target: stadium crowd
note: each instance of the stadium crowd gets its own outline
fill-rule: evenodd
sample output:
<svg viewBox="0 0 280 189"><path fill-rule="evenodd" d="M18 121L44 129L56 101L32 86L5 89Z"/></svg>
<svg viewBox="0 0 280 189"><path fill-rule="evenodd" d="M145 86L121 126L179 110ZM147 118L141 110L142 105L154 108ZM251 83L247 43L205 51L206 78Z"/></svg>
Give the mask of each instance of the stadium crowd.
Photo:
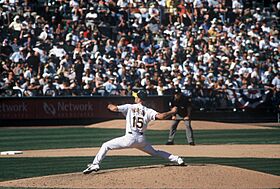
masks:
<svg viewBox="0 0 280 189"><path fill-rule="evenodd" d="M274 0L264 2L239 0L157 0L153 1L145 0L51 0L42 2L34 0L0 0L0 39L2 43L0 47L0 84L1 96L48 96L111 95L131 95L131 91L139 89L146 89L150 95L160 95L171 94L174 88L180 87L185 94L194 98L198 106L203 107L212 106L214 101L218 107L229 106L249 106L254 107L270 99L272 103L279 104L280 94L279 17L280 3Z"/></svg>

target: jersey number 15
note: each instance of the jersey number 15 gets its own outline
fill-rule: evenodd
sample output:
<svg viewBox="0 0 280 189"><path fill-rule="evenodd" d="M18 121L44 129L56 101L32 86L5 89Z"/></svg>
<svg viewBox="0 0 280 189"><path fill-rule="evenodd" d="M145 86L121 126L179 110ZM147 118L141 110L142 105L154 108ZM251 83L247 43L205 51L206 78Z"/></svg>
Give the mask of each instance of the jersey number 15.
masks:
<svg viewBox="0 0 280 189"><path fill-rule="evenodd" d="M143 126L143 117L141 117L133 116L133 127L142 128Z"/></svg>

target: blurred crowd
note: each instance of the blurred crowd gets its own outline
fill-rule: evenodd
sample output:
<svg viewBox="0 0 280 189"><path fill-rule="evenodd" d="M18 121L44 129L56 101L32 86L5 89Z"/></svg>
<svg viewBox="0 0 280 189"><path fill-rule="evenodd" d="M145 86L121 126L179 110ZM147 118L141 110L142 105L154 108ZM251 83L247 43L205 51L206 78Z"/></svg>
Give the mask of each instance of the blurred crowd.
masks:
<svg viewBox="0 0 280 189"><path fill-rule="evenodd" d="M178 86L186 95L195 98L198 106L202 107L211 106L215 103L218 107L239 105L254 107L270 99L272 103L280 104L280 64L279 17L280 3L274 0L266 1L224 0L106 0L50 0L46 1L32 0L0 0L0 38L1 42L0 51L0 96L42 96L131 95L132 90L145 89L151 95L161 95L170 94Z"/></svg>

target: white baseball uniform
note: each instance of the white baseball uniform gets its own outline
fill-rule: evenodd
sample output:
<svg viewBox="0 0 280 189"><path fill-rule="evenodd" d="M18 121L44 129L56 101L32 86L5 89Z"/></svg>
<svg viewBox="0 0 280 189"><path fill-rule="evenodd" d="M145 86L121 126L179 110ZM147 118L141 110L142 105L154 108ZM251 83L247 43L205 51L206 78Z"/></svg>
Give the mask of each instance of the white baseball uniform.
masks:
<svg viewBox="0 0 280 189"><path fill-rule="evenodd" d="M95 157L92 163L99 165L106 155L109 149L110 150L128 148L136 148L149 154L153 156L158 156L168 160L172 162L177 162L179 157L164 151L156 150L152 147L150 143L146 142L144 132L146 131L148 123L153 120L155 120L156 115L159 113L154 110L144 106L140 103L137 104L128 104L117 106L119 112L122 112L126 117L126 133L124 136L113 139L104 143Z"/></svg>

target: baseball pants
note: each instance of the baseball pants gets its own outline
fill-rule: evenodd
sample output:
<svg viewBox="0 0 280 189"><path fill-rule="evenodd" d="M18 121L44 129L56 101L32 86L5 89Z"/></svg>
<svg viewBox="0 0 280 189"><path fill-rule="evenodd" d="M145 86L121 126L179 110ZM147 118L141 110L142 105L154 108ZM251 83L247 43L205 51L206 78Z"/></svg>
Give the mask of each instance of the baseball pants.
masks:
<svg viewBox="0 0 280 189"><path fill-rule="evenodd" d="M109 150L113 150L129 148L135 148L147 153L153 156L155 156L163 158L172 162L177 162L179 156L175 156L167 152L159 150L155 150L151 145L150 143L146 142L145 137L144 135L136 134L127 134L121 137L115 138L104 143L102 145L99 151L95 157L93 161L93 164L100 164L103 159L104 159L106 155Z"/></svg>
<svg viewBox="0 0 280 189"><path fill-rule="evenodd" d="M193 131L191 125L191 121L187 120L184 120L184 123L186 127L186 136L188 143L194 142ZM172 120L172 124L170 129L169 134L168 142L174 142L174 138L177 130L178 125L181 120Z"/></svg>

